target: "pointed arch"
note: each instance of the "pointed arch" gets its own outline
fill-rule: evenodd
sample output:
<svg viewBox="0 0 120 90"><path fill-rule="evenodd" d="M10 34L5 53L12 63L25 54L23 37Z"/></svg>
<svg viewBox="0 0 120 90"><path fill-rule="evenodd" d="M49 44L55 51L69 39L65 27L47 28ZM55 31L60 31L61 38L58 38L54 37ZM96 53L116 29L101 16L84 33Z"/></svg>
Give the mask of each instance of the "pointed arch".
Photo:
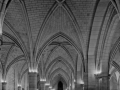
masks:
<svg viewBox="0 0 120 90"><path fill-rule="evenodd" d="M75 65L75 64L72 57L70 53L65 46L61 45L60 46L58 45L55 47L54 47L52 51L48 56L45 63L44 68L46 66L48 62L50 57L52 54L52 52L53 54L55 50L60 47L65 51L70 58L70 59L74 67Z"/></svg>
<svg viewBox="0 0 120 90"><path fill-rule="evenodd" d="M64 9L67 14L71 20L75 28L75 30L77 33L76 32L77 36L78 40L79 40L79 44L81 48L81 51L83 47L84 48L83 42L84 43L83 37L81 31L81 29L73 13L67 4L68 3L64 3L62 4L61 4L63 9ZM40 28L36 41L34 48L36 48L34 49L35 51L34 50L35 54L37 50L35 50L39 48L36 47L38 47L38 43L39 43L41 39L40 40L42 33L43 35L43 31L45 30L43 30L46 24L49 20L52 15L56 10L59 6L59 4L58 6L56 2L55 2L46 16L46 17L43 22Z"/></svg>
<svg viewBox="0 0 120 90"><path fill-rule="evenodd" d="M50 71L52 67L53 69L54 65L57 65L55 64L59 63L59 61L69 69L70 67L70 69L74 74L75 72L74 67L70 66L72 65L68 63L70 62L68 62L62 57L60 56L56 58L48 65L48 66L45 70L45 72L46 76L49 70L50 68Z"/></svg>
<svg viewBox="0 0 120 90"><path fill-rule="evenodd" d="M15 36L15 37L7 33L8 32L3 31L3 35L4 35L9 38L14 42L15 42L15 43L22 51L25 55L26 60L29 62L29 56L27 52L26 46L25 46L23 41L22 41L20 37L17 33L12 25L5 19L4 22L5 25L12 31Z"/></svg>
<svg viewBox="0 0 120 90"><path fill-rule="evenodd" d="M21 55L17 57L9 63L9 64L6 68L6 76L11 66L16 63L20 61L24 61L26 59L22 59L24 58L24 55Z"/></svg>
<svg viewBox="0 0 120 90"><path fill-rule="evenodd" d="M67 87L68 83L64 76L60 74L55 75L57 76L52 77L51 81L50 82L54 80L55 81L56 79L56 83L53 83L53 88L58 81L59 81L63 82Z"/></svg>
<svg viewBox="0 0 120 90"><path fill-rule="evenodd" d="M85 67L84 62L85 64L83 52L81 48L78 48L78 47L72 39L68 36L62 32L59 32L57 33L51 37L50 38L50 39L46 41L38 51L36 58L37 62L39 62L39 59L42 53L47 46L55 39L59 37L62 37L68 41L70 45L74 47L78 54L81 55L81 59L83 63L84 69Z"/></svg>
<svg viewBox="0 0 120 90"><path fill-rule="evenodd" d="M60 74L62 75L63 78L63 75L61 74L64 73L68 77L68 80L66 78L63 79L67 82L70 80L70 75L68 75L68 73L66 73L63 69L60 68L58 68L49 74L48 76L49 79L53 80L53 78L54 78L55 74L60 75ZM61 73L62 72L62 73Z"/></svg>
<svg viewBox="0 0 120 90"><path fill-rule="evenodd" d="M27 73L28 73L29 70L27 68L21 75L20 77L22 81L23 76Z"/></svg>

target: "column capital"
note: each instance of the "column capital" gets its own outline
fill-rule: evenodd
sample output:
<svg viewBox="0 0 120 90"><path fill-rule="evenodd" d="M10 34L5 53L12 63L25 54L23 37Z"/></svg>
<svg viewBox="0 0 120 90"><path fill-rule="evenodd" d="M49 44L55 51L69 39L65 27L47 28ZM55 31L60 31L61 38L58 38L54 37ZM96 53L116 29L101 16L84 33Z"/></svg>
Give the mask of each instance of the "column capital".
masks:
<svg viewBox="0 0 120 90"><path fill-rule="evenodd" d="M47 82L45 81L40 81L41 84L45 84Z"/></svg>
<svg viewBox="0 0 120 90"><path fill-rule="evenodd" d="M38 63L34 61L35 62L29 62L29 72L33 72L34 74L34 72L38 73Z"/></svg>
<svg viewBox="0 0 120 90"><path fill-rule="evenodd" d="M101 81L99 82L100 84L100 88L99 86L100 90L109 90L109 82L110 74L107 74L103 73L99 75L99 78L101 78Z"/></svg>
<svg viewBox="0 0 120 90"><path fill-rule="evenodd" d="M28 76L30 74L39 74L36 72L28 72Z"/></svg>
<svg viewBox="0 0 120 90"><path fill-rule="evenodd" d="M103 73L99 74L95 74L95 78L99 79L105 77L107 77L109 79L110 78L110 74L106 74Z"/></svg>
<svg viewBox="0 0 120 90"><path fill-rule="evenodd" d="M7 81L4 79L2 79L1 82L3 84L7 84Z"/></svg>
<svg viewBox="0 0 120 90"><path fill-rule="evenodd" d="M6 82L2 82L2 84L6 85L8 83Z"/></svg>

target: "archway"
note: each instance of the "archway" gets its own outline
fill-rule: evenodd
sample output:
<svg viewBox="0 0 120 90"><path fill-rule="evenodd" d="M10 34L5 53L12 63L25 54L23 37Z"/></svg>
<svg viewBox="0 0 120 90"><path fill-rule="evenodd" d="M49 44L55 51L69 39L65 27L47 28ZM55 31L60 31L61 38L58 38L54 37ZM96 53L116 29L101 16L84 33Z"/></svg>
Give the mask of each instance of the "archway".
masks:
<svg viewBox="0 0 120 90"><path fill-rule="evenodd" d="M60 80L58 83L58 90L63 90L63 84Z"/></svg>

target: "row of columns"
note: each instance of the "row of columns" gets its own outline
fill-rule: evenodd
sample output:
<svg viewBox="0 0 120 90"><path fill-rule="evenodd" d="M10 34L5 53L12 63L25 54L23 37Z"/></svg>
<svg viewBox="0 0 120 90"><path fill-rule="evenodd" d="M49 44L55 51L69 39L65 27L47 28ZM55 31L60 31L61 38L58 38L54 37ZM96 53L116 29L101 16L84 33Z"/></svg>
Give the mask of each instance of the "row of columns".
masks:
<svg viewBox="0 0 120 90"><path fill-rule="evenodd" d="M29 84L29 90L37 90L37 83L38 79L37 81L37 74L39 73L33 72L29 72L28 75L29 77L28 78L29 82L28 80ZM40 84L40 88L38 88L38 90L50 90L49 86L45 86L45 82L43 81L41 81ZM82 85L77 85L77 83L75 83L75 90L79 90L77 89L83 90L83 85L81 84ZM2 90L6 90L6 88L7 82L2 82ZM22 90L22 87L20 86L18 86L18 90Z"/></svg>
<svg viewBox="0 0 120 90"><path fill-rule="evenodd" d="M96 90L109 90L109 77L111 76L107 75L103 75L101 74L99 75L95 75L96 81ZM35 73L32 72L28 74L29 76L29 90L37 90L37 77L37 73L33 72ZM77 85L77 83L75 83L75 90L79 90L77 89L84 90L90 90L88 89L90 88L86 89L86 86L82 84L81 85ZM45 82L41 81L43 82L40 82L40 88L38 90L49 90L49 86L45 86ZM2 90L6 90L6 85L7 83L6 82L2 82ZM21 90L22 89L21 86L18 86L18 90Z"/></svg>
<svg viewBox="0 0 120 90"><path fill-rule="evenodd" d="M94 90L110 90L110 86L109 85L110 81L109 78L110 80L110 75L102 73L100 74L95 75L96 85L97 86L93 88L95 89L91 89ZM89 86L89 84L85 82L89 81L85 79L88 79L88 77L86 73L84 76L84 84L80 84L79 86L76 82L75 90L91 90L88 86ZM92 83L92 82L91 81L91 83Z"/></svg>
<svg viewBox="0 0 120 90"><path fill-rule="evenodd" d="M37 80L38 82L37 78L37 74L39 73L33 72L29 72L29 90L37 90ZM50 86L45 86L45 81L40 81L40 88L39 86L38 90L50 90L49 87Z"/></svg>
<svg viewBox="0 0 120 90"><path fill-rule="evenodd" d="M36 84L35 83L35 79L34 81L33 78L32 80L31 81L30 79L30 81L29 86L29 90L37 90ZM41 89L39 90L49 90L49 86L45 86L45 88L43 84L41 84ZM6 90L6 85L8 84L4 82L3 84L2 82L2 90ZM22 90L21 86L18 86L18 90ZM33 79L33 83L32 82L32 81Z"/></svg>
<svg viewBox="0 0 120 90"><path fill-rule="evenodd" d="M2 90L7 90L6 85L7 87L7 82L2 82ZM18 86L18 90L21 90L22 89L21 86Z"/></svg>
<svg viewBox="0 0 120 90"><path fill-rule="evenodd" d="M37 90L37 80L38 82L37 78L37 74L39 73L34 72L30 72L28 73L29 79L28 77L29 83L29 90ZM40 82L40 88L39 86L38 90L50 90L49 86L45 86L45 82L43 81ZM85 86L83 84L79 84L75 83L75 90L80 90L78 89L82 90L86 90L83 88ZM2 90L6 90L6 88L7 82L2 82ZM18 90L22 90L22 87L20 86L18 86Z"/></svg>
<svg viewBox="0 0 120 90"><path fill-rule="evenodd" d="M28 78L29 82L29 90L37 90L37 73L35 72L30 72L32 73L28 73L29 79ZM7 83L8 82L2 82L2 90L8 90L6 89ZM18 90L22 90L22 87L20 86L18 86Z"/></svg>

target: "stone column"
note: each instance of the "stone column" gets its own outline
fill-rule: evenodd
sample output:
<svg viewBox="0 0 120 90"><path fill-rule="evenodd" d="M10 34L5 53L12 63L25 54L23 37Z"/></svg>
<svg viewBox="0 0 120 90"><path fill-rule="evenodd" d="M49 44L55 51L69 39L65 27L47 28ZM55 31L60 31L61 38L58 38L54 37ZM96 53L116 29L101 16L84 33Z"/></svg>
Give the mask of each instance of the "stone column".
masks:
<svg viewBox="0 0 120 90"><path fill-rule="evenodd" d="M83 87L84 89L84 84L76 84L76 86L75 90L84 90Z"/></svg>
<svg viewBox="0 0 120 90"><path fill-rule="evenodd" d="M77 85L75 85L75 90L79 90L80 89L80 85L75 84Z"/></svg>
<svg viewBox="0 0 120 90"><path fill-rule="evenodd" d="M99 82L100 78L96 75L95 74L96 86L96 90L99 90Z"/></svg>
<svg viewBox="0 0 120 90"><path fill-rule="evenodd" d="M49 90L49 86L45 86L45 90Z"/></svg>
<svg viewBox="0 0 120 90"><path fill-rule="evenodd" d="M84 74L84 90L88 90L88 73L86 71Z"/></svg>
<svg viewBox="0 0 120 90"><path fill-rule="evenodd" d="M102 74L98 74L100 75L96 75L96 86L97 84L96 90L109 90L109 81L110 75Z"/></svg>
<svg viewBox="0 0 120 90"><path fill-rule="evenodd" d="M45 81L40 81L40 84L41 90L45 90Z"/></svg>
<svg viewBox="0 0 120 90"><path fill-rule="evenodd" d="M29 90L37 90L37 73L35 72L29 72Z"/></svg>
<svg viewBox="0 0 120 90"><path fill-rule="evenodd" d="M18 90L22 90L21 86L18 86Z"/></svg>
<svg viewBox="0 0 120 90"><path fill-rule="evenodd" d="M73 82L75 83L75 90L77 90L77 82Z"/></svg>
<svg viewBox="0 0 120 90"><path fill-rule="evenodd" d="M6 87L7 83L6 82L2 82L2 90L6 90Z"/></svg>
<svg viewBox="0 0 120 90"><path fill-rule="evenodd" d="M109 90L109 76L104 76L102 77L101 78L101 82L100 85L101 83L100 90Z"/></svg>

